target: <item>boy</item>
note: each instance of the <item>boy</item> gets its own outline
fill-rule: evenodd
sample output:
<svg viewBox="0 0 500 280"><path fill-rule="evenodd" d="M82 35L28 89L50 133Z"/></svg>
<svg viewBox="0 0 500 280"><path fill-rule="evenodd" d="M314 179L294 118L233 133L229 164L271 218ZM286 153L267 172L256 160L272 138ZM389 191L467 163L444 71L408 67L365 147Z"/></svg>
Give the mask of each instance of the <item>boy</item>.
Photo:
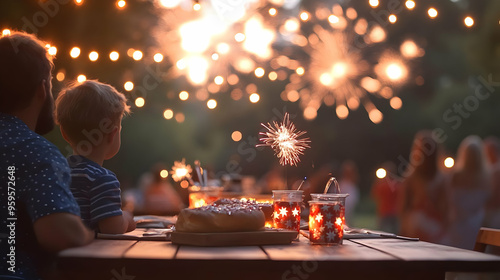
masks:
<svg viewBox="0 0 500 280"><path fill-rule="evenodd" d="M70 188L80 207L81 218L89 227L102 233L123 233L135 229L135 224L131 213L121 210L120 185L114 173L102 167L103 161L111 158L116 155L120 147L121 120L124 114L129 112L129 107L126 103L126 97L111 86L97 81L90 80L79 84L74 84L62 91L56 101L56 119L64 139L72 146L74 155L67 157L71 170L72 183Z"/></svg>

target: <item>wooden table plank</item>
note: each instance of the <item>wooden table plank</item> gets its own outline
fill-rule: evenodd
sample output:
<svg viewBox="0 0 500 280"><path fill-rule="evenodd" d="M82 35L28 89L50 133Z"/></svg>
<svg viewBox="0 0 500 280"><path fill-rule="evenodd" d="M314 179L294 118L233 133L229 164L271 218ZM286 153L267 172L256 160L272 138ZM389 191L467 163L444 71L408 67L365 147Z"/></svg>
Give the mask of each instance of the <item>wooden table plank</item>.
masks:
<svg viewBox="0 0 500 280"><path fill-rule="evenodd" d="M353 243L348 240L344 240L344 244L339 246L310 245L308 240L301 237L300 242L295 242L290 245L277 245L263 246L264 251L267 253L272 260L283 261L351 261L362 260L385 261L398 260L394 257L366 247L359 244Z"/></svg>
<svg viewBox="0 0 500 280"><path fill-rule="evenodd" d="M122 258L127 250L133 246L137 241L133 240L106 240L96 239L91 243L85 246L67 249L60 252L59 254L59 258L71 257L78 258Z"/></svg>
<svg viewBox="0 0 500 280"><path fill-rule="evenodd" d="M146 241L140 241L136 244L125 253L125 258L146 259L173 259L176 253L178 246L174 245L170 242Z"/></svg>
<svg viewBox="0 0 500 280"><path fill-rule="evenodd" d="M207 260L213 260L217 259L222 260L264 260L268 259L267 255L262 250L259 246L249 246L227 247L204 247L184 246L180 246L175 259L184 259Z"/></svg>
<svg viewBox="0 0 500 280"><path fill-rule="evenodd" d="M403 260L410 261L434 260L437 261L448 261L452 260L457 261L500 261L500 257L468 250L420 241L418 242L393 239L355 239L354 242L368 246L388 253Z"/></svg>

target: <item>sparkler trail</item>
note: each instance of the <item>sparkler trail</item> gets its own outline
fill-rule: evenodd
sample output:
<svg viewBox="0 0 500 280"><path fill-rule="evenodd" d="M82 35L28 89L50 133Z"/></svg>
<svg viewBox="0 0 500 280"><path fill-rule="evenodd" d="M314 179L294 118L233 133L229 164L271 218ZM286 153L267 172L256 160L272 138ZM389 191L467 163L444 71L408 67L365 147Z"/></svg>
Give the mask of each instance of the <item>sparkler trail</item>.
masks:
<svg viewBox="0 0 500 280"><path fill-rule="evenodd" d="M298 139L306 133L306 131L298 131L293 123L289 119L289 114L285 113L283 121L280 125L274 121L273 123L261 124L268 132L260 132L259 134L267 136L259 139L263 143L256 146L268 146L272 148L279 159L281 165L293 165L297 166L297 164L300 160L300 156L306 148L310 148L309 144L310 142L309 138Z"/></svg>
<svg viewBox="0 0 500 280"><path fill-rule="evenodd" d="M172 175L172 179L177 182L181 180L186 178L187 179L191 182L191 175L192 169L190 165L186 165L185 163L185 159L182 159L182 161L176 161L174 162L174 166L172 166L172 170L171 173Z"/></svg>

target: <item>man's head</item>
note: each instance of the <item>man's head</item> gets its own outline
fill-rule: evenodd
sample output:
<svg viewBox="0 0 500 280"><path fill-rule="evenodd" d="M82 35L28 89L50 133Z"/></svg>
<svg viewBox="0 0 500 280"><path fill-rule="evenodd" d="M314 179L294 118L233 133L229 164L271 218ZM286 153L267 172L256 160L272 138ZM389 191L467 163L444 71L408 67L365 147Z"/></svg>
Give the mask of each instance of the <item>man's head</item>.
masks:
<svg viewBox="0 0 500 280"><path fill-rule="evenodd" d="M44 134L52 130L54 125L53 114L53 99L51 91L51 74L53 67L52 57L49 55L44 43L38 39L33 35L22 32L12 32L11 35L2 36L0 39L0 112L11 114L15 114L31 106L33 102L39 102L41 107L37 120L35 131L40 134ZM35 98L37 93L42 91L46 94L43 100L39 100Z"/></svg>
<svg viewBox="0 0 500 280"><path fill-rule="evenodd" d="M104 144L110 149L106 155L106 159L110 158L118 152L120 145L120 140L121 120L123 115L130 112L129 107L126 103L126 99L124 95L111 86L94 80L88 80L82 83L76 83L62 90L56 101L56 121L61 126L61 130L66 140L75 148L83 147L82 143L89 143L93 146L100 146ZM76 151L80 154L84 155L85 151Z"/></svg>

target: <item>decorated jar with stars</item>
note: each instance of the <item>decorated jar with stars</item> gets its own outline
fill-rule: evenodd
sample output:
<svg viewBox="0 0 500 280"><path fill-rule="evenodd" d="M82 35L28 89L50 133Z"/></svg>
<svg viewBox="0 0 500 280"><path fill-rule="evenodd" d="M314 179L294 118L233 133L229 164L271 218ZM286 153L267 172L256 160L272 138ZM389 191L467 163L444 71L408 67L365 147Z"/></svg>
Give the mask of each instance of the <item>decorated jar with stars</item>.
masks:
<svg viewBox="0 0 500 280"><path fill-rule="evenodd" d="M280 228L290 230L296 230L298 235L300 226L300 220L301 210L303 191L291 190L273 190L273 222L275 228Z"/></svg>
<svg viewBox="0 0 500 280"><path fill-rule="evenodd" d="M348 194L329 194L330 196L328 200L317 200L309 201L310 210L309 215L309 238L312 244L342 244L343 238L343 231L345 223L345 199ZM335 198L331 196L337 196Z"/></svg>

